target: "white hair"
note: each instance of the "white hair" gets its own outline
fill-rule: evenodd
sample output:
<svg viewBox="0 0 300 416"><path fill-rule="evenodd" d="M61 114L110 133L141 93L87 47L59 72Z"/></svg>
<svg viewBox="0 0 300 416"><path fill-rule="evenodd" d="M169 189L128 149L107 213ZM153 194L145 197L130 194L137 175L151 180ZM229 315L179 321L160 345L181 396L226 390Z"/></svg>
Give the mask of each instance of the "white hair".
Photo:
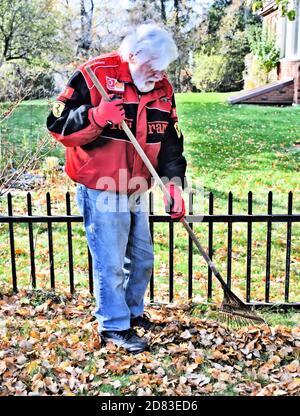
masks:
<svg viewBox="0 0 300 416"><path fill-rule="evenodd" d="M142 24L138 26L129 34L123 39L119 49L119 53L124 61L129 62L130 53L132 54L137 64L141 65L150 60L154 70L165 70L171 62L175 60L178 56L178 51L175 43L171 35L164 29L152 23Z"/></svg>

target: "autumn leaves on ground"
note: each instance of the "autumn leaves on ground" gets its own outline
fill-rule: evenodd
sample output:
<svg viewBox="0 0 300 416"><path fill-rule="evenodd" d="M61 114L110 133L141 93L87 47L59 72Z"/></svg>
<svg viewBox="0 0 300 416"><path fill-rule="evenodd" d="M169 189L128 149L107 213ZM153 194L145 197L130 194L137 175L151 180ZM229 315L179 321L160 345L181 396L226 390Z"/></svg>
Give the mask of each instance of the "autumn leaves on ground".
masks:
<svg viewBox="0 0 300 416"><path fill-rule="evenodd" d="M0 395L157 395L164 396L177 395L232 395L253 396L300 395L300 326L290 328L280 325L270 327L266 325L245 327L237 331L230 330L213 320L207 319L199 310L195 311L191 304L178 302L172 305L155 305L146 307L156 324L152 331L145 334L141 328L138 333L147 337L150 343L150 351L134 355L129 354L111 344L105 348L101 345L97 330L97 323L92 314L94 306L92 295L83 292L71 297L67 292L29 291L22 290L17 294L2 294L0 298L0 329L1 333L0 350Z"/></svg>

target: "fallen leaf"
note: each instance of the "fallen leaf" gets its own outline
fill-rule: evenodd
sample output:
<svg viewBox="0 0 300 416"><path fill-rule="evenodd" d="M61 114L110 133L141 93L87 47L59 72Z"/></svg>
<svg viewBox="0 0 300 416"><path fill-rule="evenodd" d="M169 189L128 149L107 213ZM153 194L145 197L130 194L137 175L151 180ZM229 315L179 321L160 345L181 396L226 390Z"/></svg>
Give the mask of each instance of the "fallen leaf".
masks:
<svg viewBox="0 0 300 416"><path fill-rule="evenodd" d="M192 337L191 333L187 330L185 330L185 331L181 333L180 337L184 339L188 339Z"/></svg>

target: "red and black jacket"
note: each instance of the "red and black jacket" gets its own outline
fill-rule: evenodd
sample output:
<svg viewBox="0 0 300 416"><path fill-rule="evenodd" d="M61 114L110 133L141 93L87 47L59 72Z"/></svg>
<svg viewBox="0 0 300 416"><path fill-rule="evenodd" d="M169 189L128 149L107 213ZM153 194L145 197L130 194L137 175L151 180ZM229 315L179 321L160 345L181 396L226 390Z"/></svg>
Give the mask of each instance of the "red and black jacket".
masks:
<svg viewBox="0 0 300 416"><path fill-rule="evenodd" d="M95 123L92 109L100 103L101 97L90 78L85 67L89 65L107 92L122 95L124 100L125 121L135 136L156 170L161 177L166 177L170 180L175 177L180 179L183 187L186 168L186 161L183 155L183 136L178 128L175 102L173 90L166 76L160 81L156 83L153 90L145 94L139 94L132 80L127 63L123 61L116 52L110 54L99 56L86 62L78 68L69 80L63 93L58 96L52 110L47 119L47 127L52 136L66 147L66 161L65 170L69 177L75 181L93 189L103 189L131 193L137 189L135 178L144 177L147 186L139 186L139 190L143 191L151 185L151 175L147 168L131 143L120 125L109 125L103 129Z"/></svg>

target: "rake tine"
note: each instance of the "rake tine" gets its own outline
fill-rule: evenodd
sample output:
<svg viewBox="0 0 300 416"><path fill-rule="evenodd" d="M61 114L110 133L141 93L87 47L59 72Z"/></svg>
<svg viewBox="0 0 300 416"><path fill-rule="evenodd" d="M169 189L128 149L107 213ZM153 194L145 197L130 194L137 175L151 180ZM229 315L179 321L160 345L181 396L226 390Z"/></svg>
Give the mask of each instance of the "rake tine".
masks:
<svg viewBox="0 0 300 416"><path fill-rule="evenodd" d="M218 321L223 323L228 328L239 329L244 326L248 327L252 325L258 325L256 324L267 323L260 316L255 316L252 310L249 312L248 310L238 309L236 305L232 305L232 311L229 310L229 304L222 304L223 308L219 309L219 314L217 318ZM245 315L242 314L245 313Z"/></svg>

